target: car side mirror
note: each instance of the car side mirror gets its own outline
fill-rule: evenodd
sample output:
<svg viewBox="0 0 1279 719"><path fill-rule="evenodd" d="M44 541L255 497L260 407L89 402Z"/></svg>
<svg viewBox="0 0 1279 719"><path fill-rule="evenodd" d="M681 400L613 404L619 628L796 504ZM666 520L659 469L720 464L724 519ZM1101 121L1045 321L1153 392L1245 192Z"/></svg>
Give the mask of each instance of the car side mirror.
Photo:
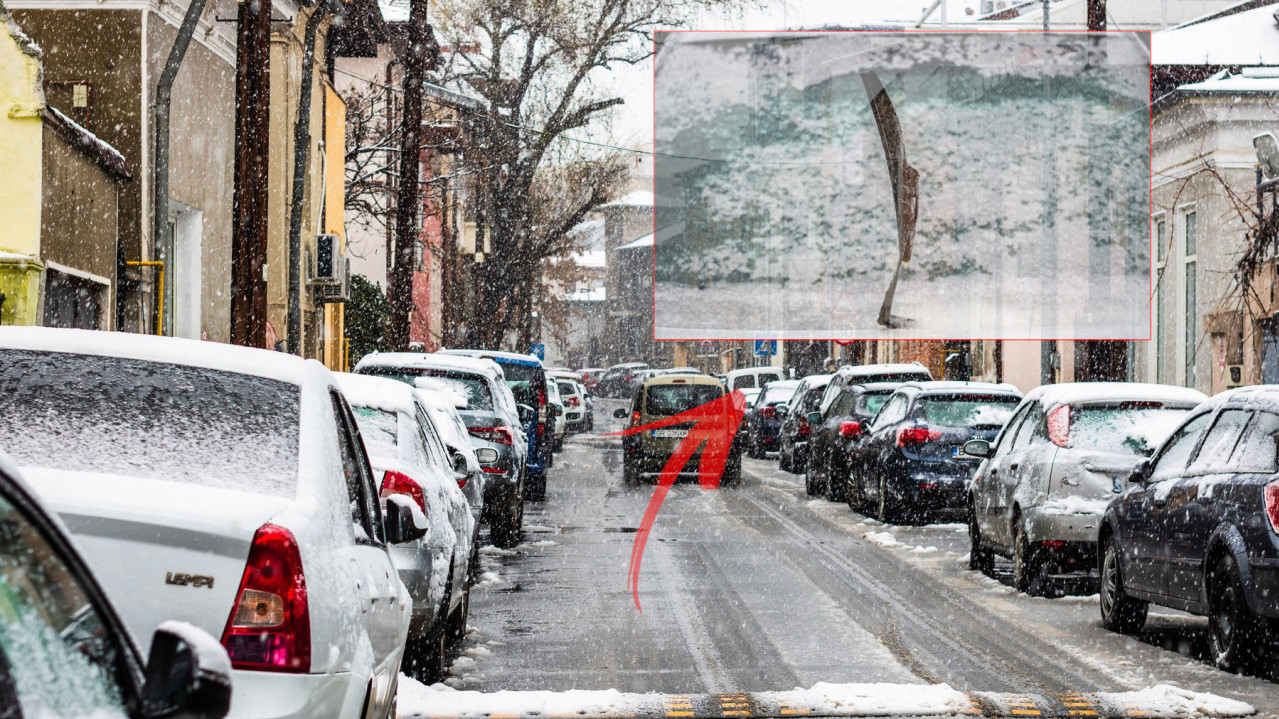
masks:
<svg viewBox="0 0 1279 719"><path fill-rule="evenodd" d="M822 413L818 411L809 412L806 416L806 420L811 424L820 424L823 420Z"/></svg>
<svg viewBox="0 0 1279 719"><path fill-rule="evenodd" d="M1134 465L1129 477L1129 483L1139 484L1143 484L1148 481L1150 475L1151 467L1149 460L1142 460Z"/></svg>
<svg viewBox="0 0 1279 719"><path fill-rule="evenodd" d="M619 408L614 410L613 417L617 419L624 419L628 416L628 412L626 408Z"/></svg>
<svg viewBox="0 0 1279 719"><path fill-rule="evenodd" d="M532 422L536 415L536 410L531 406L523 404L517 404L517 411L519 419L522 424Z"/></svg>
<svg viewBox="0 0 1279 719"><path fill-rule="evenodd" d="M466 457L459 452L455 452L453 456L452 466L455 476L460 479L467 477L469 473L469 469Z"/></svg>
<svg viewBox="0 0 1279 719"><path fill-rule="evenodd" d="M150 719L222 719L229 711L232 687L230 659L221 644L205 631L185 622L169 620L161 623L153 635L142 693L141 716Z"/></svg>
<svg viewBox="0 0 1279 719"><path fill-rule="evenodd" d="M776 412L779 418L785 418L789 413L789 407L785 405L780 405L776 407Z"/></svg>
<svg viewBox="0 0 1279 719"><path fill-rule="evenodd" d="M988 458L991 454L991 445L987 440L981 439L975 439L967 441L963 446L963 452L973 457Z"/></svg>
<svg viewBox="0 0 1279 719"><path fill-rule="evenodd" d="M856 421L846 421L841 423L840 428L840 435L844 438L853 438L859 436L862 432L861 423Z"/></svg>
<svg viewBox="0 0 1279 719"><path fill-rule="evenodd" d="M494 464L498 459L498 451L492 448L480 448L475 450L477 461L481 464Z"/></svg>
<svg viewBox="0 0 1279 719"><path fill-rule="evenodd" d="M394 545L414 541L425 536L427 532L427 524L425 515L412 498L401 494L393 494L386 497L386 508L384 512L384 528L387 542Z"/></svg>

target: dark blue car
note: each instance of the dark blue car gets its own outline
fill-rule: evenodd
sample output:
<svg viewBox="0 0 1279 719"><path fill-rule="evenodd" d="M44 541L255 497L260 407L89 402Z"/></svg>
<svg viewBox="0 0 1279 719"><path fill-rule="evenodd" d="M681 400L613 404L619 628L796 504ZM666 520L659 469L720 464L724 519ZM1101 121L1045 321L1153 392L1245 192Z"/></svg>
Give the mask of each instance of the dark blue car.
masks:
<svg viewBox="0 0 1279 719"><path fill-rule="evenodd" d="M906 383L897 388L877 413L861 441L854 445L848 458L850 505L871 508L879 519L886 522L917 521L936 511L961 512L965 507L965 488L981 460L963 453L963 444L972 439L993 440L1021 400L1021 395L1013 386L973 382L932 381Z"/></svg>
<svg viewBox="0 0 1279 719"><path fill-rule="evenodd" d="M545 499L546 489L546 473L552 453L554 420L547 402L546 377L541 361L535 356L509 352L467 349L444 349L439 354L452 354L483 358L493 360L502 368L506 381L519 405L525 405L533 410L523 425L523 429L528 438L528 456L526 468L525 499L537 501Z"/></svg>
<svg viewBox="0 0 1279 719"><path fill-rule="evenodd" d="M767 452L778 451L781 423L785 416L786 406L795 394L800 384L800 380L774 380L766 384L756 402L747 413L744 418L747 428L747 454L752 457L763 458Z"/></svg>
<svg viewBox="0 0 1279 719"><path fill-rule="evenodd" d="M1145 623L1149 602L1208 617L1208 640L1212 659L1219 668L1234 670L1264 663L1279 616L1279 387L1247 387L1218 395L1198 406L1148 461L1139 462L1120 493L1108 506L1099 529L1100 603L1103 624L1116 632L1137 633Z"/></svg>

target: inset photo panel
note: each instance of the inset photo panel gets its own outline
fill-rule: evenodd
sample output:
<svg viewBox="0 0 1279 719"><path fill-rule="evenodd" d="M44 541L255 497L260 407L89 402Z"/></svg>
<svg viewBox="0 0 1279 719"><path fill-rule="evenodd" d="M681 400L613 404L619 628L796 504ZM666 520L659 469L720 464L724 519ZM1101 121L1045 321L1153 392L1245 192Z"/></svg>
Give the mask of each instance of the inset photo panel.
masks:
<svg viewBox="0 0 1279 719"><path fill-rule="evenodd" d="M655 338L659 340L717 339L1149 339L1151 266L1148 36L1144 33L1014 32L835 32L737 33L659 32L655 68Z"/></svg>

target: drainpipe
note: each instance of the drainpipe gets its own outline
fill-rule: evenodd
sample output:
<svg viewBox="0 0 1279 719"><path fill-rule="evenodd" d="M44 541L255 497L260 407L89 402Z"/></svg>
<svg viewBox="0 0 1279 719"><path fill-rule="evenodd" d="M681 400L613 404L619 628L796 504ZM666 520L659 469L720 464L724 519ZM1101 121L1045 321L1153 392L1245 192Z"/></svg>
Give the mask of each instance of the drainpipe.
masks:
<svg viewBox="0 0 1279 719"><path fill-rule="evenodd" d="M287 352L300 356L301 322L301 209L305 189L306 169L309 157L311 108L316 36L320 25L330 11L327 1L322 1L315 8L306 25L302 73L297 119L294 130L294 158L292 191L290 211L288 324Z"/></svg>
<svg viewBox="0 0 1279 719"><path fill-rule="evenodd" d="M160 251L167 246L169 228L167 218L169 168L170 116L172 87L207 0L190 0L184 19L164 66L157 87L154 113L155 133L155 152L153 184L153 247ZM163 303L163 294L158 302Z"/></svg>

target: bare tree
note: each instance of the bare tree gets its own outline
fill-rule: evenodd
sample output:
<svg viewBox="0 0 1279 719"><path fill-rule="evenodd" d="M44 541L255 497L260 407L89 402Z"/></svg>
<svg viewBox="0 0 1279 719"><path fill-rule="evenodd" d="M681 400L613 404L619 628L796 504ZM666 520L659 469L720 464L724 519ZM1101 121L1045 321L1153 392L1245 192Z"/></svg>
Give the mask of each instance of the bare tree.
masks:
<svg viewBox="0 0 1279 719"><path fill-rule="evenodd" d="M393 179L396 174L394 162L399 145L402 127L395 111L395 97L398 90L386 86L370 83L360 90L353 90L346 95L346 183L345 206L349 222L365 229L385 232L395 205L395 192Z"/></svg>

